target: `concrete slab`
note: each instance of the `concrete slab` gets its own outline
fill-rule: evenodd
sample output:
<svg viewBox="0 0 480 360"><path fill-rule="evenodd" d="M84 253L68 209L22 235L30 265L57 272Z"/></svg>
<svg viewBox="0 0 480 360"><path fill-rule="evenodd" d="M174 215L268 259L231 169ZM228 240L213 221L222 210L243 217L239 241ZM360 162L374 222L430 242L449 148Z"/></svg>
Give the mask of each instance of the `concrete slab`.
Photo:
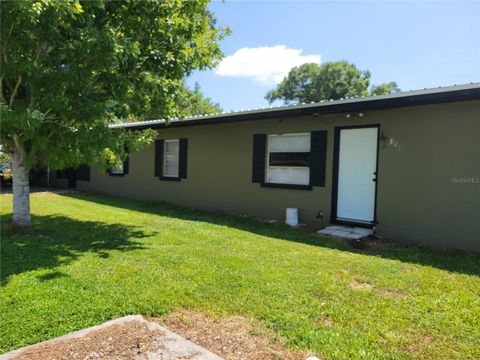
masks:
<svg viewBox="0 0 480 360"><path fill-rule="evenodd" d="M330 226L316 232L319 234L333 236L348 239L359 240L359 239L373 235L373 230L371 229L343 226L334 225Z"/></svg>
<svg viewBox="0 0 480 360"><path fill-rule="evenodd" d="M140 358L151 360L175 360L180 359L203 360L222 360L222 358L216 355L167 329L159 324L147 321L141 315L132 315L106 322L103 324L78 331L56 338L43 342L15 350L6 354L0 355L0 360L8 360L13 359L28 350L32 350L42 345L83 337L92 332L103 329L113 325L123 325L128 322L135 321L145 324L149 330L160 330L164 335L160 336L158 340L162 345L159 350L145 354Z"/></svg>
<svg viewBox="0 0 480 360"><path fill-rule="evenodd" d="M366 228L354 227L354 231L360 233L366 234L368 236L373 235L373 229Z"/></svg>

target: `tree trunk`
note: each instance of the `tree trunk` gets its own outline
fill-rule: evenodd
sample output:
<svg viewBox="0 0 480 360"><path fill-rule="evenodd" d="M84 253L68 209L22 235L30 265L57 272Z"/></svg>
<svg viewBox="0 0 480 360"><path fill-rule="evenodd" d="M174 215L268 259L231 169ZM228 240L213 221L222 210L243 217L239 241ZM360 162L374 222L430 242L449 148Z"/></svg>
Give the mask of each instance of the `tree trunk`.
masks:
<svg viewBox="0 0 480 360"><path fill-rule="evenodd" d="M16 149L11 155L13 180L12 184L13 196L13 214L12 221L14 225L23 226L30 225L30 211L29 194L30 190L29 185L29 172L23 161L24 160L22 154Z"/></svg>

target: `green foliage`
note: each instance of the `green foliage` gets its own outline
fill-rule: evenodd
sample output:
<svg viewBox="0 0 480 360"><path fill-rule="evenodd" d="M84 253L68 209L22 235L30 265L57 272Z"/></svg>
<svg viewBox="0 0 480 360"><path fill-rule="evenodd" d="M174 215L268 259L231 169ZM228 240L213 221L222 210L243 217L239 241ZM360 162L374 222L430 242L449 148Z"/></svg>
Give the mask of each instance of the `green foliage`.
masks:
<svg viewBox="0 0 480 360"><path fill-rule="evenodd" d="M11 161L10 156L8 152L4 151L4 150L0 145L0 165L6 163L10 163Z"/></svg>
<svg viewBox="0 0 480 360"><path fill-rule="evenodd" d="M271 90L266 94L265 98L271 103L276 100L282 100L286 104L293 102L317 102L323 100L336 100L347 97L360 96L365 96L369 95L370 79L371 75L369 71L360 71L356 66L345 61L339 61L335 62L328 62L321 65L311 63L302 65L298 67L294 67L287 76L275 89ZM396 92L400 90L394 81L390 83L372 87L372 94L377 95Z"/></svg>
<svg viewBox="0 0 480 360"><path fill-rule="evenodd" d="M181 308L196 310L208 315L241 316L257 321L285 340L288 345L308 351L323 359L480 359L479 297L480 289L480 256L462 253L451 253L380 242L365 250L355 249L343 240L321 237L306 229L296 229L281 225L271 225L243 217L199 211L162 204L88 195L63 196L39 194L32 197L34 233L8 232L8 223L11 195L1 195L2 232L0 308L0 352L42 341L128 314L160 316Z"/></svg>
<svg viewBox="0 0 480 360"><path fill-rule="evenodd" d="M0 164L6 163L10 163L10 157L8 153L0 151Z"/></svg>
<svg viewBox="0 0 480 360"><path fill-rule="evenodd" d="M2 171L2 176L4 181L11 181L12 179L12 173L11 168L7 168Z"/></svg>
<svg viewBox="0 0 480 360"><path fill-rule="evenodd" d="M215 103L212 99L203 95L201 91L199 83L195 84L193 89L190 89L183 80L177 83L175 95L173 99L173 108L172 117L183 118L195 115L204 115L222 112L222 109L219 103ZM160 117L162 112L161 109L157 109L155 106L150 111L144 115L144 118L153 119ZM131 116L126 120L129 122L139 121L137 117Z"/></svg>
<svg viewBox="0 0 480 360"><path fill-rule="evenodd" d="M131 150L152 140L153 132L127 134L123 131L108 131L108 124L133 116L141 118L155 109L157 116L167 118L174 114L175 108L174 100L179 82L194 69L206 69L215 65L222 55L218 42L229 30L217 27L212 13L207 10L208 1L155 0L151 1L86 1L68 0L62 1L42 0L37 2L17 1L1 1L1 68L0 111L2 131L0 141L9 151L21 151L28 167L37 162L43 162L54 168L63 168L97 160L105 147L116 151L127 146Z"/></svg>
<svg viewBox="0 0 480 360"><path fill-rule="evenodd" d="M211 98L203 96L198 83L196 83L193 89L189 89L184 83L182 83L175 99L175 103L176 115L180 117L185 117L195 115L201 115L212 114L222 112L222 109L219 103L214 103Z"/></svg>
<svg viewBox="0 0 480 360"><path fill-rule="evenodd" d="M398 86L396 82L390 82L386 83L383 83L377 86L376 85L372 85L370 90L370 94L373 95L379 95L392 94L400 92L400 88Z"/></svg>

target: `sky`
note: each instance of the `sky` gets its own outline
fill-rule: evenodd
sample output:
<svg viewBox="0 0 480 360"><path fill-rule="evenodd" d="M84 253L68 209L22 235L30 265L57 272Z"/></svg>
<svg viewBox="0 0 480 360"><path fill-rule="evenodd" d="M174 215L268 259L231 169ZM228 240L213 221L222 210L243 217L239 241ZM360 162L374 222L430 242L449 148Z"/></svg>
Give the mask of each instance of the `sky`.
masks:
<svg viewBox="0 0 480 360"><path fill-rule="evenodd" d="M362 1L349 2L299 1L228 1L215 1L210 4L219 24L229 26L233 33L219 44L225 56L216 69L194 72L187 80L187 84L199 83L204 94L220 104L224 111L260 108L270 106L264 98L267 91L275 87L292 67L308 62L323 63L330 61L346 60L357 65L360 70L370 70L372 85L395 80L402 90L409 90L468 83L480 81L480 1L463 2L425 1L380 2Z"/></svg>

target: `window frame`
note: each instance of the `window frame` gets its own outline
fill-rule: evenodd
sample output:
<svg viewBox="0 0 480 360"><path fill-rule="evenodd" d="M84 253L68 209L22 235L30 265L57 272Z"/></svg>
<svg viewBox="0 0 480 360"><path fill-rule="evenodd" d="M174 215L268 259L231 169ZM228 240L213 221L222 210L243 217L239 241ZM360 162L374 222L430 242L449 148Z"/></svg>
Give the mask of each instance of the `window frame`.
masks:
<svg viewBox="0 0 480 360"><path fill-rule="evenodd" d="M162 173L160 177L159 178L163 180L178 181L180 181L180 138L177 138L173 139L167 139L163 140L163 144L162 161ZM167 143L173 143L171 142L175 142L178 144L177 149L177 172L176 176L174 175L166 175L165 173L166 165L167 147Z"/></svg>
<svg viewBox="0 0 480 360"><path fill-rule="evenodd" d="M311 132L300 132L298 133L269 134L266 134L265 159L265 171L264 180L261 184L262 187L281 188L294 189L311 190L312 188L311 184L310 167L310 159L308 165L309 166L270 166L270 138L277 136L304 136L307 138L309 151L307 152L311 153ZM268 179L271 168L276 169L308 169L308 183L306 184L278 183L276 182L270 182L266 179ZM305 150L300 152L306 152Z"/></svg>
<svg viewBox="0 0 480 360"><path fill-rule="evenodd" d="M113 167L109 168L108 172L110 176L124 176L125 174L125 162L119 160L116 166L119 166L117 167ZM120 165L121 163L121 169L120 171L120 166L117 165Z"/></svg>

